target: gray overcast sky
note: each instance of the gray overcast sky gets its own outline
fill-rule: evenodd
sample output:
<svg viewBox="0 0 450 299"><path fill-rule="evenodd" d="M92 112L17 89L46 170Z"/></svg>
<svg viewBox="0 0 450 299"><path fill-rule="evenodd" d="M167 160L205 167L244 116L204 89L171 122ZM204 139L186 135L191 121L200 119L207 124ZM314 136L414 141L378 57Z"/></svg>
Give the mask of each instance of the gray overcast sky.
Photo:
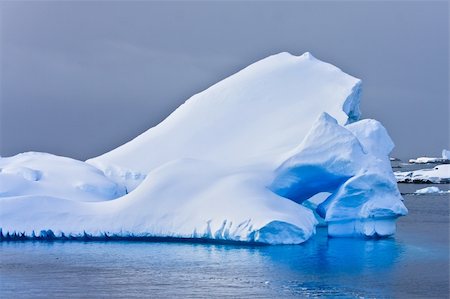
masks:
<svg viewBox="0 0 450 299"><path fill-rule="evenodd" d="M282 51L298 54L309 51L319 59L335 64L346 72L363 80L362 117L379 119L387 128L396 144L394 154L403 158L427 154L439 156L442 148L449 147L449 10L448 2L335 2L214 2L91 2L81 1L59 2L52 1L22 2L2 1L1 6L1 57L0 155L5 156L31 150L42 151L84 159L106 152L125 142L158 123L189 97L257 60Z"/></svg>

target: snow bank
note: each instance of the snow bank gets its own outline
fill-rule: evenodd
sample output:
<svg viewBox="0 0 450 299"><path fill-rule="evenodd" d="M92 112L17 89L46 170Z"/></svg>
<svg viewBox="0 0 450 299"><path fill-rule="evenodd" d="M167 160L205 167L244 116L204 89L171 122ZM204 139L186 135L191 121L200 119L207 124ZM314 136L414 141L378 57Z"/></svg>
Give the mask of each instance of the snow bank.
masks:
<svg viewBox="0 0 450 299"><path fill-rule="evenodd" d="M4 198L18 196L45 196L63 198L78 201L101 201L110 200L122 196L126 193L125 187L118 184L107 178L102 172L88 164L72 159L44 153L29 152L6 158L0 158L0 201Z"/></svg>
<svg viewBox="0 0 450 299"><path fill-rule="evenodd" d="M3 159L2 173L8 179L21 179L16 188L7 189L0 201L0 226L3 235L70 237L90 236L97 237L166 237L199 238L279 244L296 244L304 242L313 235L320 214L329 225L329 234L335 236L385 236L395 232L395 218L406 213L387 157L394 146L384 128L374 120L359 120L360 80L346 74L334 66L317 60L308 53L298 57L282 53L261 60L189 99L160 124L113 151L89 160L85 163L52 156L35 159L40 165L25 163L14 166L15 157ZM124 187L133 192L112 200L97 201L94 196L119 197ZM49 184L36 191L37 186L47 180ZM62 190L55 188L60 183ZM317 206L317 215L312 211Z"/></svg>
<svg viewBox="0 0 450 299"><path fill-rule="evenodd" d="M427 187L420 189L416 190L415 193L416 194L435 194L435 193L439 194L443 194L450 193L450 190L445 191L441 190L437 187L433 186L429 187Z"/></svg>
<svg viewBox="0 0 450 299"><path fill-rule="evenodd" d="M438 165L431 169L423 169L412 171L401 172L399 171L394 173L398 183L433 183L440 184L438 183L446 184L450 183L450 164L445 164L443 165Z"/></svg>

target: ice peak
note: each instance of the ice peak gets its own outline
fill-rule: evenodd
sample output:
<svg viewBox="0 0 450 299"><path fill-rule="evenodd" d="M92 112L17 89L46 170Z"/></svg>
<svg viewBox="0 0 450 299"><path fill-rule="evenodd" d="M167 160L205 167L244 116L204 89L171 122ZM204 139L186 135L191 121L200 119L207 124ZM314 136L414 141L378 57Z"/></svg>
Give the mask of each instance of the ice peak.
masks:
<svg viewBox="0 0 450 299"><path fill-rule="evenodd" d="M299 57L302 57L306 59L310 59L311 60L316 59L310 52L306 52Z"/></svg>
<svg viewBox="0 0 450 299"><path fill-rule="evenodd" d="M110 152L88 161L103 169L111 165L146 173L169 161L184 157L224 161L239 164L250 159L262 159L266 153L278 153L286 148L295 149L321 114L325 112L340 124L359 118L359 84L360 80L345 73L337 67L315 58L308 52L298 56L285 52L281 52L258 61L190 98L184 104L161 123L130 142ZM176 139L178 146L173 146Z"/></svg>
<svg viewBox="0 0 450 299"><path fill-rule="evenodd" d="M331 115L326 112L324 112L319 116L318 121L318 122L323 123L328 122L326 123L330 123L337 124L337 120L331 116Z"/></svg>
<svg viewBox="0 0 450 299"><path fill-rule="evenodd" d="M274 54L268 57L278 57L291 58L312 60L316 60L316 59L311 53L307 51L300 55L295 55L289 52L285 51L286 52L281 52L277 54ZM263 59L259 61L262 61L266 59Z"/></svg>

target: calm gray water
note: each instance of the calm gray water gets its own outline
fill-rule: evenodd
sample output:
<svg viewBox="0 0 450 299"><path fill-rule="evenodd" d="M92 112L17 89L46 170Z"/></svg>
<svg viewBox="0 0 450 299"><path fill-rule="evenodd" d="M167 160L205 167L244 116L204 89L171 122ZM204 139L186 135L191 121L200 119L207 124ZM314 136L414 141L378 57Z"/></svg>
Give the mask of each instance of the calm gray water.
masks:
<svg viewBox="0 0 450 299"><path fill-rule="evenodd" d="M86 298L168 298L187 297L214 298L218 297L261 298L295 297L356 298L448 298L449 287L449 195L405 195L405 202L410 212L409 216L401 218L398 223L398 232L394 238L373 240L326 238L326 229L320 229L314 238L302 245L296 246L273 246L255 247L224 245L173 243L125 242L0 242L0 298L65 298L69 297ZM402 193L411 193L425 185L400 185ZM440 185L440 189L449 189L450 185Z"/></svg>

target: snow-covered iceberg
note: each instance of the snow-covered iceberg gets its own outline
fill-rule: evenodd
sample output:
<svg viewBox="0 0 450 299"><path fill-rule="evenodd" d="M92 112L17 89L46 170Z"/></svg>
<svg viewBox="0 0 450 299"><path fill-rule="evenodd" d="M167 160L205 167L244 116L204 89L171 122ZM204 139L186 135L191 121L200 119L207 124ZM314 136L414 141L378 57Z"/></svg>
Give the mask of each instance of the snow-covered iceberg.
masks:
<svg viewBox="0 0 450 299"><path fill-rule="evenodd" d="M430 183L442 184L446 184L450 183L450 164L441 164L443 165L438 165L433 168L429 169L422 169L411 171L407 171L403 172L399 171L394 173L398 183L425 183L432 184Z"/></svg>
<svg viewBox="0 0 450 299"><path fill-rule="evenodd" d="M53 192L51 184L46 186L50 191L37 193L17 191L8 193L0 199L0 227L3 236L8 235L67 237L160 237L201 238L274 244L296 244L304 242L314 234L319 214L329 225L329 234L335 236L383 236L394 234L396 217L406 214L389 162L389 156L393 143L379 122L372 120L360 120L359 106L361 86L360 80L346 74L334 66L316 59L307 52L299 57L282 52L257 62L189 99L160 124L113 151L81 163L87 168L81 172L70 172L68 168L58 167L59 161L47 162L55 166L23 166L45 175L45 169L58 169L62 175L67 171L69 190L76 189L66 193ZM80 184L84 191L107 190L118 197L113 200L81 200L75 192ZM13 157L3 160L2 171L19 158ZM96 168L103 172L93 172L99 177L89 178L82 173ZM112 186L97 189L97 180L101 186ZM318 205L316 214L310 209Z"/></svg>

